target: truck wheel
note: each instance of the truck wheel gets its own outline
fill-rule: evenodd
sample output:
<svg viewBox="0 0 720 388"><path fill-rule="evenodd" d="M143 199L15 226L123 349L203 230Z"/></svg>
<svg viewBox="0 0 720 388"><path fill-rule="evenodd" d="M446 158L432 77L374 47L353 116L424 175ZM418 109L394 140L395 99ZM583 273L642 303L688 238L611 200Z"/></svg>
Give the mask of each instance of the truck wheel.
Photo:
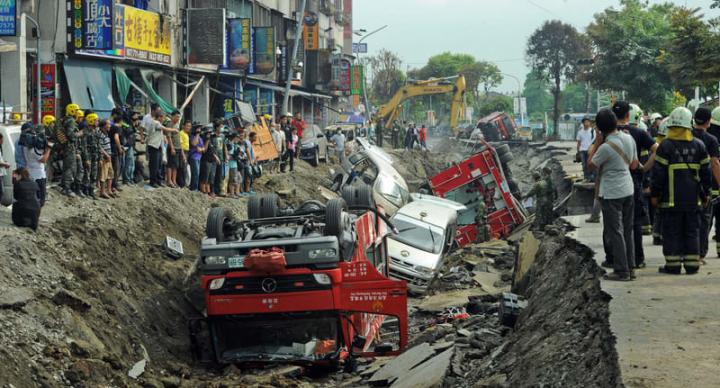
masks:
<svg viewBox="0 0 720 388"><path fill-rule="evenodd" d="M247 210L249 219L270 218L276 217L278 213L278 198L277 194L265 194L249 198Z"/></svg>
<svg viewBox="0 0 720 388"><path fill-rule="evenodd" d="M503 155L511 152L511 150L508 144L501 144L497 146L496 145L495 150L496 154L501 155Z"/></svg>
<svg viewBox="0 0 720 388"><path fill-rule="evenodd" d="M315 149L315 152L314 159L312 159L311 164L313 167L317 167L319 164L319 149Z"/></svg>
<svg viewBox="0 0 720 388"><path fill-rule="evenodd" d="M232 215L229 209L221 207L214 207L211 208L207 218L206 227L206 234L208 238L215 238L217 242L222 242L227 240L225 226L226 222L232 220Z"/></svg>
<svg viewBox="0 0 720 388"><path fill-rule="evenodd" d="M346 229L346 221L347 219L345 211L347 210L347 205L344 199L340 198L333 198L327 202L325 213L326 217L325 222L326 222L325 235L330 236L336 236L340 238Z"/></svg>
<svg viewBox="0 0 720 388"><path fill-rule="evenodd" d="M335 177L332 184L330 188L331 191L336 192L340 191L342 184L343 179L343 175L342 173L338 173Z"/></svg>
<svg viewBox="0 0 720 388"><path fill-rule="evenodd" d="M506 152L508 153L500 154L498 155L500 162L504 164L508 163L514 159L514 154L513 156L512 152Z"/></svg>
<svg viewBox="0 0 720 388"><path fill-rule="evenodd" d="M361 184L356 186L346 185L342 190L342 197L348 205L349 207L358 206L364 206L371 207L374 205L372 195L371 187L365 184Z"/></svg>

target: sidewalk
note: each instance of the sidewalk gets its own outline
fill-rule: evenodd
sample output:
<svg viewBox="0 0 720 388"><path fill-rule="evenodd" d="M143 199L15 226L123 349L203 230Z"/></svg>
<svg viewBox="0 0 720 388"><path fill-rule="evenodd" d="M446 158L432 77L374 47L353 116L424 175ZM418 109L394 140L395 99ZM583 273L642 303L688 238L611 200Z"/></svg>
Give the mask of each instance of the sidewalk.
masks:
<svg viewBox="0 0 720 388"><path fill-rule="evenodd" d="M699 274L694 276L671 276L658 273L658 267L664 263L661 247L652 245L652 238L646 235L644 242L647 268L637 271L638 279L633 282L615 282L603 281L602 288L614 298L610 304L612 330L617 338L617 349L624 382L627 387L720 387L720 260L716 258L714 241L710 241L711 247L707 266L702 267ZM584 222L587 216L571 216L564 218L579 228L568 235L594 249L598 265L604 258L602 243L602 224L588 224Z"/></svg>

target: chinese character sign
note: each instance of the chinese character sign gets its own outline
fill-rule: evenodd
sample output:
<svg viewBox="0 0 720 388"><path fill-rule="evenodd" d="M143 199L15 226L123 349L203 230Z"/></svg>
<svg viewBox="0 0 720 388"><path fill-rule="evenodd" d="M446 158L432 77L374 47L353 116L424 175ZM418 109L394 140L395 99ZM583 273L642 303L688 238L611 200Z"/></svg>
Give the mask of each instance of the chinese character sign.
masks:
<svg viewBox="0 0 720 388"><path fill-rule="evenodd" d="M113 4L112 0L85 0L84 4L82 26L82 48L87 49L99 49L104 50L112 48L112 14Z"/></svg>
<svg viewBox="0 0 720 388"><path fill-rule="evenodd" d="M351 67L351 95L359 95L363 93L363 65L355 65Z"/></svg>
<svg viewBox="0 0 720 388"><path fill-rule="evenodd" d="M229 67L233 69L239 69L244 70L248 68L251 59L250 42L250 37L251 19L247 18L242 19L229 19L229 35L228 39L229 49Z"/></svg>
<svg viewBox="0 0 720 388"><path fill-rule="evenodd" d="M56 116L56 69L54 64L41 64L41 80L40 84L41 88L41 103L42 107L41 112L41 116L50 115ZM37 65L33 63L32 78L34 85L37 77ZM33 109L35 109L36 102L36 98L33 98ZM32 93L36 93L34 87Z"/></svg>
<svg viewBox="0 0 720 388"><path fill-rule="evenodd" d="M127 58L135 59L158 63L171 64L171 29L170 18L166 17L154 12L140 10L132 7L126 6L124 9L124 14L125 29L124 34L125 54Z"/></svg>
<svg viewBox="0 0 720 388"><path fill-rule="evenodd" d="M255 72L258 74L270 74L274 70L275 64L275 50L274 27L255 27L254 40L255 40L254 45L255 50L254 54L255 60Z"/></svg>
<svg viewBox="0 0 720 388"><path fill-rule="evenodd" d="M17 5L15 0L0 0L0 36L15 36L17 31L16 32L17 21L16 12Z"/></svg>
<svg viewBox="0 0 720 388"><path fill-rule="evenodd" d="M306 50L319 50L319 27L318 18L316 14L312 12L306 12L303 21L304 28L303 31L304 45Z"/></svg>

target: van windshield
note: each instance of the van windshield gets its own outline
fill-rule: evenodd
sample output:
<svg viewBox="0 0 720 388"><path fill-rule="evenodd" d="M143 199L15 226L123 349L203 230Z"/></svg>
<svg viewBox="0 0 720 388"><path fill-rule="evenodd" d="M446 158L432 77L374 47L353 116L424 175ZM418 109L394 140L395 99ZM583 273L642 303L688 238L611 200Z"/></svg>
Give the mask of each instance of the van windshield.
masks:
<svg viewBox="0 0 720 388"><path fill-rule="evenodd" d="M438 253L442 251L444 239L443 235L444 233L442 229L436 226L425 223L413 218L398 213L392 218L393 222L399 233L388 236L395 240L427 252Z"/></svg>
<svg viewBox="0 0 720 388"><path fill-rule="evenodd" d="M378 184L378 188L381 195L398 208L409 202L410 193L396 182L394 179L385 175L381 175L377 177Z"/></svg>

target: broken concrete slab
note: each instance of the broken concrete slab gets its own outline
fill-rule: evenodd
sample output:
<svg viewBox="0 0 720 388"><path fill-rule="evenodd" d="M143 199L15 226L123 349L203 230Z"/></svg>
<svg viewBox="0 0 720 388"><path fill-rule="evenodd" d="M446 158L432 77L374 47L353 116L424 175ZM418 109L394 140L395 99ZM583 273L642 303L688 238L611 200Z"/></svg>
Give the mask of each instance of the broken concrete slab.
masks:
<svg viewBox="0 0 720 388"><path fill-rule="evenodd" d="M0 309L17 309L22 307L34 299L33 291L27 288L21 287L5 288L5 287L0 290Z"/></svg>
<svg viewBox="0 0 720 388"><path fill-rule="evenodd" d="M501 274L497 273L483 272L474 272L473 280L485 291L489 294L494 295L499 294L503 292L505 288L498 288L494 285L501 280Z"/></svg>
<svg viewBox="0 0 720 388"><path fill-rule="evenodd" d="M144 373L147 362L147 361L148 360L144 359L135 363L132 368L128 371L128 376L133 379L137 379L138 377Z"/></svg>
<svg viewBox="0 0 720 388"><path fill-rule="evenodd" d="M444 341L440 342L436 342L436 343L432 345L433 350L437 352L441 352L445 350L446 350L454 345L454 343L449 341Z"/></svg>
<svg viewBox="0 0 720 388"><path fill-rule="evenodd" d="M454 347L448 349L436 356L412 369L405 375L398 379L391 387L394 388L421 388L440 387L449 367L454 351Z"/></svg>
<svg viewBox="0 0 720 388"><path fill-rule="evenodd" d="M469 300L469 297L474 296L487 295L488 293L479 289L463 289L461 290L454 290L433 295L427 298L417 306L418 310L428 312L443 312L447 307L463 306L467 304Z"/></svg>
<svg viewBox="0 0 720 388"><path fill-rule="evenodd" d="M519 283L523 278L525 274L534 262L541 242L534 235L531 231L526 231L522 236L518 250L518 253L515 267L513 275L513 286Z"/></svg>
<svg viewBox="0 0 720 388"><path fill-rule="evenodd" d="M428 343L424 343L407 350L399 356L389 362L384 366L367 381L371 384L391 384L399 378L407 374L411 369L434 355L436 353Z"/></svg>

